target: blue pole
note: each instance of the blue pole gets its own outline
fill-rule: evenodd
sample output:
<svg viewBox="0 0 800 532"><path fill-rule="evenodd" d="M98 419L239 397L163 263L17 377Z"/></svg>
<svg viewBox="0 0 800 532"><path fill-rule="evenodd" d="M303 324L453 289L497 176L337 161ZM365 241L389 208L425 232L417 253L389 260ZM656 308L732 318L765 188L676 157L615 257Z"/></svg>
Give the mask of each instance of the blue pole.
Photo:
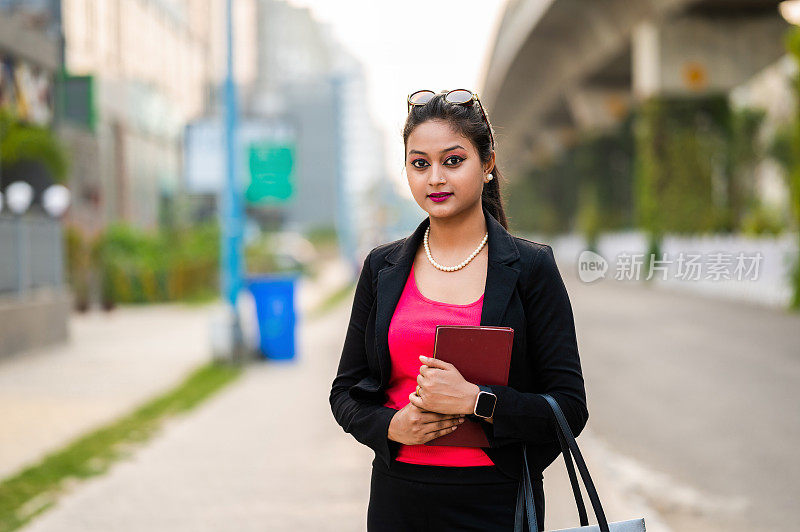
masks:
<svg viewBox="0 0 800 532"><path fill-rule="evenodd" d="M226 30L227 48L226 75L224 85L225 133L226 153L226 183L222 196L222 257L221 280L223 295L230 305L233 329L231 331L233 358L237 359L243 343L239 317L236 307L237 296L242 284L243 203L242 198L242 191L237 178L237 118L238 114L233 71L233 41L232 0L226 0Z"/></svg>

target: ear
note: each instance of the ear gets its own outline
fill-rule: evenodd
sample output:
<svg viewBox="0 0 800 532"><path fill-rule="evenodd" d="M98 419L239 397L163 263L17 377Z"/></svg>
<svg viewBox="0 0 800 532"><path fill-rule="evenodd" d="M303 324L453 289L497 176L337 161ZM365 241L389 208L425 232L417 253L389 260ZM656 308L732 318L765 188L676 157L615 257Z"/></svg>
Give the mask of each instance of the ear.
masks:
<svg viewBox="0 0 800 532"><path fill-rule="evenodd" d="M491 151L490 159L486 166L483 173L487 174L495 167L496 155L494 150Z"/></svg>

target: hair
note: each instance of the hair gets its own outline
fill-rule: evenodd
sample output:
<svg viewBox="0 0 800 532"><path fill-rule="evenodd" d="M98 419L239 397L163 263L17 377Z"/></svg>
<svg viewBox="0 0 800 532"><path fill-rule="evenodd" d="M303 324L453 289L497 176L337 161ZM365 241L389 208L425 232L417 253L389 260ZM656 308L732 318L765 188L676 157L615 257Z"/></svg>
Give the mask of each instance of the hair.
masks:
<svg viewBox="0 0 800 532"><path fill-rule="evenodd" d="M452 104L446 101L444 97L448 91L442 91L424 105L412 106L404 125L403 132L404 147L407 146L409 136L417 126L429 120L443 120L450 124L453 129L469 139L476 148L481 162L485 164L490 161L492 150L489 127L483 118L476 102L472 105ZM488 183L484 183L481 203L503 227L508 231L508 224L500 191L500 182L502 177L496 165L490 170L494 177Z"/></svg>

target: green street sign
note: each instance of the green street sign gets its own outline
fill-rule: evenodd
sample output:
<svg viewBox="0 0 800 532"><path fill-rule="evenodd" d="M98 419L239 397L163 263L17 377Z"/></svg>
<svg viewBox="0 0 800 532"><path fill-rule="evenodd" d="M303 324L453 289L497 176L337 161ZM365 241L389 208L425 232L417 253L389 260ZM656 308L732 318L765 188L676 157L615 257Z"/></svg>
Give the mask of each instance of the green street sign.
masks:
<svg viewBox="0 0 800 532"><path fill-rule="evenodd" d="M293 145L285 143L259 142L248 145L248 163L250 180L245 196L248 203L261 204L278 204L285 203L293 197L294 192L291 181L293 164Z"/></svg>

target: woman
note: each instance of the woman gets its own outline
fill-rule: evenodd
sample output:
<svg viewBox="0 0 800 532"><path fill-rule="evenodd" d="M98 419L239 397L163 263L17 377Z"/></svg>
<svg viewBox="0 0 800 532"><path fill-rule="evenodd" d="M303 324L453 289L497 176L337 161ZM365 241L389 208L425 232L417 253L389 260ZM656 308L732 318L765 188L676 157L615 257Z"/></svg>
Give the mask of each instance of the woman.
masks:
<svg viewBox="0 0 800 532"><path fill-rule="evenodd" d="M370 531L512 530L517 490L522 468L522 442L526 442L539 526L544 527L543 471L561 451L550 406L538 393L550 393L559 403L576 437L587 423L588 412L570 301L550 246L509 234L503 208L491 126L478 99L468 90L446 92L419 91L409 97L410 110L403 133L408 184L415 200L429 215L410 236L372 249L362 265L339 366L329 397L334 416L343 429L374 450L367 524ZM508 385L488 385L466 381L454 366L432 358L435 324L508 326L515 329ZM454 430L467 416L480 422L491 446L485 448L424 445L428 441ZM480 391L482 404L483 418L474 414Z"/></svg>

